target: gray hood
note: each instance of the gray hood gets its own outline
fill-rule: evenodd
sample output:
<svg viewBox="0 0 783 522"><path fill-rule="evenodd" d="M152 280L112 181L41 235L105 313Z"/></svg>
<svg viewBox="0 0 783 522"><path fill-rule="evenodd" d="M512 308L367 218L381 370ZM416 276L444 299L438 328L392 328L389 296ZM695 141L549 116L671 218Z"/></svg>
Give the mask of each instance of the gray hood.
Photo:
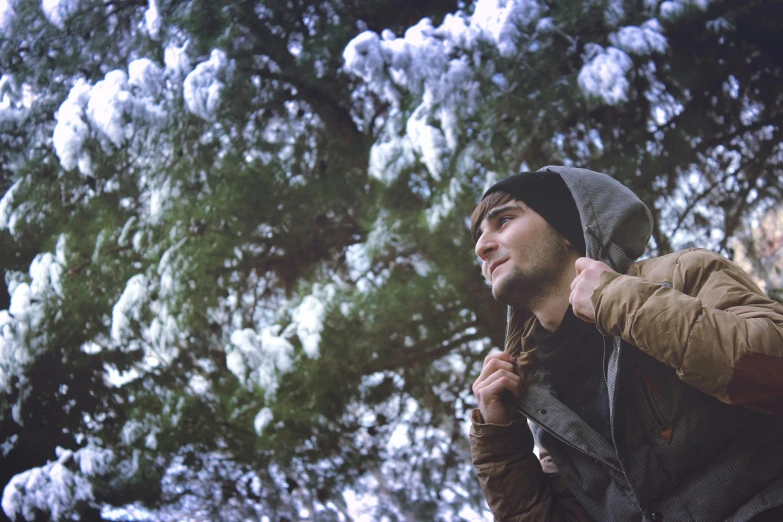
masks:
<svg viewBox="0 0 783 522"><path fill-rule="evenodd" d="M579 212L585 236L586 256L604 262L620 273L625 273L628 267L633 261L644 253L652 232L653 219L649 209L632 191L610 176L585 169L560 166L547 166L538 171L559 174L570 190Z"/></svg>
<svg viewBox="0 0 783 522"><path fill-rule="evenodd" d="M584 233L586 252L587 257L604 262L617 272L625 273L632 262L644 253L652 232L653 219L649 210L644 204L632 191L610 176L585 169L559 166L547 166L538 171L561 176L572 195L579 213ZM507 347L522 335L524 328L523 323L530 318L530 312L515 309L509 305L507 309L506 340Z"/></svg>

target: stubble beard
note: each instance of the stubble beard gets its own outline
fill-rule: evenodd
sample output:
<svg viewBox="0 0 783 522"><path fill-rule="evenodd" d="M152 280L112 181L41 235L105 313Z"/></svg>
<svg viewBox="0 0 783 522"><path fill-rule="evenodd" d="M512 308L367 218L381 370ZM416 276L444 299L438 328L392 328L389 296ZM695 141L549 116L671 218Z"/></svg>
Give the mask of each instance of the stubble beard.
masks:
<svg viewBox="0 0 783 522"><path fill-rule="evenodd" d="M531 311L556 288L565 272L574 268L569 265L568 249L557 232L550 229L541 242L540 247L533 252L529 252L523 257L526 263L524 267L513 265L509 267L507 272L497 284L493 284L493 297L500 303L525 310Z"/></svg>

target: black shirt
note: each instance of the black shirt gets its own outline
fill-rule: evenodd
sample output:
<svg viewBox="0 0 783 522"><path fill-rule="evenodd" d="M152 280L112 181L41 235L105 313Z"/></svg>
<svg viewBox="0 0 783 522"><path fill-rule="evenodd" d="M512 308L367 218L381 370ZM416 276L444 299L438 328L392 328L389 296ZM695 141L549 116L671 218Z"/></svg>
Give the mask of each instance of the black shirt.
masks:
<svg viewBox="0 0 783 522"><path fill-rule="evenodd" d="M571 409L608 440L612 441L610 423L608 390L606 384L604 362L611 349L611 342L604 343L604 337L594 325L578 319L569 306L558 328L553 332L549 332L537 320L531 332L538 346L533 356L549 371L553 387L562 402Z"/></svg>

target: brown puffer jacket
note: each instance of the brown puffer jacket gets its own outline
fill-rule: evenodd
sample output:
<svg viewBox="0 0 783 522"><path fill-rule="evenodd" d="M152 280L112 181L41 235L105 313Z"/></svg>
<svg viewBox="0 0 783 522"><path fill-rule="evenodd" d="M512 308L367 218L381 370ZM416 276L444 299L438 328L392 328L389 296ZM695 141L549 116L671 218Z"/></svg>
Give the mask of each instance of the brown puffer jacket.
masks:
<svg viewBox="0 0 783 522"><path fill-rule="evenodd" d="M479 409L472 411L472 424L470 436L472 460L488 504L496 519L505 522L588 522L592 520L587 514L560 475L548 456L540 460L533 451L533 437L524 418L505 425L484 424Z"/></svg>
<svg viewBox="0 0 783 522"><path fill-rule="evenodd" d="M783 305L767 298L744 271L726 259L710 251L693 249L635 263L624 276L608 272L601 275L593 294L597 327L606 334L619 337L676 370L679 379L726 403L743 406L771 414L783 413ZM669 281L672 288L657 283Z"/></svg>
<svg viewBox="0 0 783 522"><path fill-rule="evenodd" d="M600 277L593 294L597 327L606 335L617 337L674 370L681 381L728 404L771 414L783 413L783 306L765 296L746 274L730 261L707 250L694 249L636 263L624 275L608 272ZM474 411L471 435L472 456L485 495L496 520L513 522L591 520L558 474L546 475L532 452L532 437L523 420L507 426L486 426ZM776 498L783 496L783 472L772 452L767 459L760 448L753 459L766 459L757 473L736 478L746 484L762 474L776 479L721 492L722 483L710 480L709 473L736 474L737 469L728 469L719 457L698 464L706 473L703 486L717 497L706 505L703 499L690 499L687 492L702 487L689 482L696 478L679 469L671 480L682 485L672 501L663 487L661 496L652 495L649 502L668 507L681 506L688 510L679 515L670 511L673 519L701 520L707 505L722 519L749 520L765 510L781 504ZM671 418L675 441L662 441L650 437L651 451L662 462L681 462L694 452L680 454L690 437L701 436L684 416L678 426L679 413ZM771 424L757 435L751 427L733 426L737 433L730 440L743 440L749 448L758 437L759 448L772 446L765 440L780 430L780 423L770 418ZM531 337L525 335L519 348L522 353L535 349ZM536 419L534 410L531 419L555 435L554 426L546 426L546 415ZM620 439L648 440L643 433L631 433ZM732 455L745 462L742 448L731 447ZM617 396L630 399L632 392L621 388ZM621 417L613 418L615 428L626 425ZM690 403L683 409L671 404L671 411L687 411ZM611 501L601 509L613 513ZM629 455L628 448L617 448L618 453ZM765 421L749 419L760 427ZM633 459L627 456L626 465L633 466ZM627 382L617 376L613 382ZM633 485L635 480L619 478ZM634 475L634 468L624 473Z"/></svg>

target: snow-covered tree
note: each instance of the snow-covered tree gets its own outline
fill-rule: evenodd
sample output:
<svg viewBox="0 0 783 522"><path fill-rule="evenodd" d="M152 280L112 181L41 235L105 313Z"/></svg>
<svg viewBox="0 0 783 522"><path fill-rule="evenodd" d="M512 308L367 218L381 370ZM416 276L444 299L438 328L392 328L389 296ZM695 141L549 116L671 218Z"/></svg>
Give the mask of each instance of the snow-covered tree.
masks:
<svg viewBox="0 0 783 522"><path fill-rule="evenodd" d="M640 194L657 217L652 254L694 244L727 252L748 216L781 200L781 122L780 3L703 0L500 0L409 2L350 0L267 2L183 0L0 0L0 250L9 299L0 315L0 479L3 512L13 520L113 518L311 520L462 520L487 515L467 456L467 415L474 402L469 391L488 349L502 345L504 314L480 278L465 220L485 186L508 173L559 162L608 171Z"/></svg>

